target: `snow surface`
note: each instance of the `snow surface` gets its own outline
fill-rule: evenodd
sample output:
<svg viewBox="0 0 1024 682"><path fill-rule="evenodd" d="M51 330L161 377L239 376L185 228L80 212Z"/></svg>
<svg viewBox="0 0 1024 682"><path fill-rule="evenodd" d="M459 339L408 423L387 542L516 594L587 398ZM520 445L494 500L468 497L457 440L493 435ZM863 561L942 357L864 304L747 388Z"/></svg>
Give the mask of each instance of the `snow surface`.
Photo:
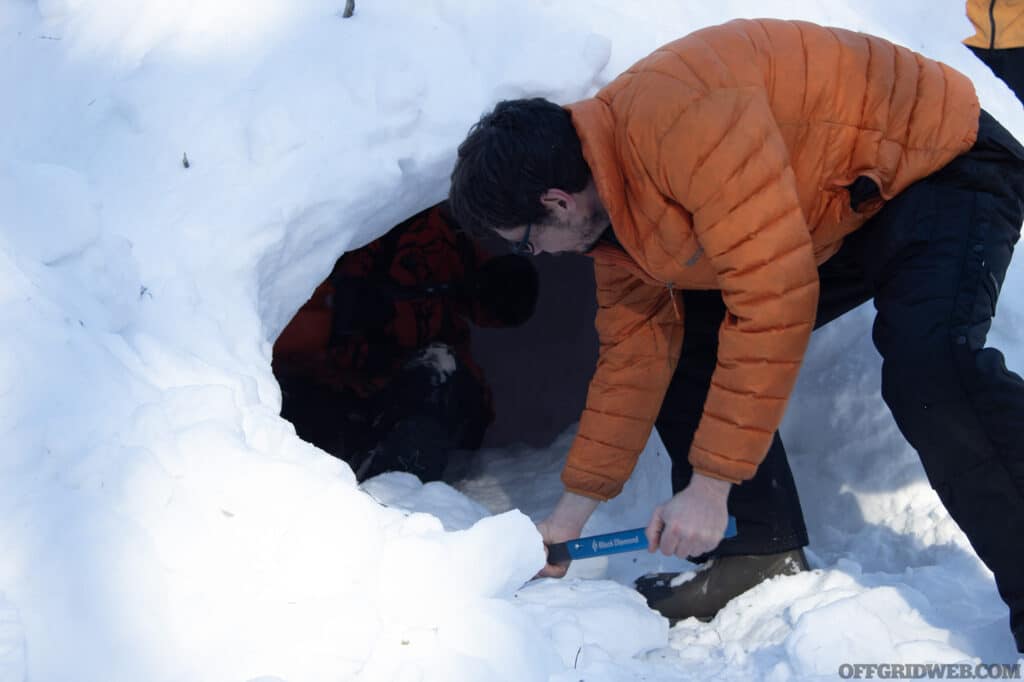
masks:
<svg viewBox="0 0 1024 682"><path fill-rule="evenodd" d="M1024 116L1014 96L958 43L970 31L959 0L691 0L358 1L354 18L341 19L342 0L7 0L0 5L0 221L0 681L100 681L539 680L798 679L835 676L840 662L1010 662L1017 659L991 578L938 503L880 400L878 360L868 338L869 313L863 310L817 334L784 428L811 529L813 572L767 582L731 604L710 625L687 621L672 629L624 585L648 569L690 566L635 554L574 564L570 579L529 582L544 560L532 522L547 514L560 491L557 475L572 433L543 448L486 451L457 489L390 473L358 488L348 467L302 442L279 416L280 395L269 366L271 342L339 255L443 197L455 147L478 116L498 99L539 94L564 102L584 97L659 44L702 26L742 15L802 18L883 35L961 68L976 81L985 107L1023 138ZM655 436L625 493L596 513L587 530L598 532L645 524L650 508L668 495L667 459ZM1018 370L1024 365L1024 276L1019 262L1011 271L992 338Z"/></svg>

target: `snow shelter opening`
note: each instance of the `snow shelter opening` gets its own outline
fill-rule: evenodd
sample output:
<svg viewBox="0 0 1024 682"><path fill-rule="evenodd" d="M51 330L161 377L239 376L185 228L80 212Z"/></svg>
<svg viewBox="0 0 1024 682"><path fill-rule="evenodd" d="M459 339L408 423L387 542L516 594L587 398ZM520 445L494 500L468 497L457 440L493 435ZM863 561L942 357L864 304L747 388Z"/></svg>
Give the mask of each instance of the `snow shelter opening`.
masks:
<svg viewBox="0 0 1024 682"><path fill-rule="evenodd" d="M378 239L358 249L340 254L330 275L315 290L278 337L273 348L273 369L282 391L282 416L292 422L301 438L348 462L360 481L386 471L409 471L424 480L458 480L472 465L474 453L480 449L520 445L543 449L579 419L597 355L593 264L587 257L541 255L536 257L514 255L499 238L481 240L456 226L442 202L404 220Z"/></svg>

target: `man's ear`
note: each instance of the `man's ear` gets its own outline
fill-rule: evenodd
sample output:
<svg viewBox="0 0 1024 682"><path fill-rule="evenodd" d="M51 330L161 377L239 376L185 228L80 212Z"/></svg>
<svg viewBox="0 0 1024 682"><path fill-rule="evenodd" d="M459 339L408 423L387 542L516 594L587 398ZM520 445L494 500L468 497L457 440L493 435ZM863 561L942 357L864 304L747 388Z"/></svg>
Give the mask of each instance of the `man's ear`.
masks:
<svg viewBox="0 0 1024 682"><path fill-rule="evenodd" d="M565 222L569 215L575 211L576 207L576 200L571 194L559 189L549 189L541 195L540 200L542 204L557 220L557 222Z"/></svg>

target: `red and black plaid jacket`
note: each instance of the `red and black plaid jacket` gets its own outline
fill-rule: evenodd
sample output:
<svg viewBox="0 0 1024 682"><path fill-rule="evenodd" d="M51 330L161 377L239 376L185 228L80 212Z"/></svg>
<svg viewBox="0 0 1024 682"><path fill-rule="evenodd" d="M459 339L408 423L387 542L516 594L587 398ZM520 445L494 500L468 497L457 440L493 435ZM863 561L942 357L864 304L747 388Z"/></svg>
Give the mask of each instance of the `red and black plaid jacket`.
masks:
<svg viewBox="0 0 1024 682"><path fill-rule="evenodd" d="M461 284L492 257L450 223L439 206L434 206L398 225L386 235L357 250L342 255L329 278L320 285L275 342L274 351L275 372L301 376L341 390L349 390L365 397L384 387L415 351L434 342L450 346L462 362L483 382L483 372L471 358L469 321L481 326L501 326L500 322L465 294ZM374 294L389 300L393 307L386 322L347 335L332 334L336 288L348 281L374 287Z"/></svg>

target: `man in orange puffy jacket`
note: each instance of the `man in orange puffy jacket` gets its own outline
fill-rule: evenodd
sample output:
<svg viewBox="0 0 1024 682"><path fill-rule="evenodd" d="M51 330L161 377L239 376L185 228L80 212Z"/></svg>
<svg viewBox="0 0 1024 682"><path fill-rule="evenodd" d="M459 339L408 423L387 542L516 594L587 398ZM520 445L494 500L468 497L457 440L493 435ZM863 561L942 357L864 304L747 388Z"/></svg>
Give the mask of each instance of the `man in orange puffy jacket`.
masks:
<svg viewBox="0 0 1024 682"><path fill-rule="evenodd" d="M975 29L975 33L963 41L965 45L1001 79L1007 84L1020 100L1024 103L1024 0L967 0L966 7L967 15Z"/></svg>
<svg viewBox="0 0 1024 682"><path fill-rule="evenodd" d="M490 256L456 226L442 204L411 217L379 239L338 259L330 277L322 283L275 342L273 367L283 393L282 416L294 423L299 436L349 463L360 481L386 471L408 471L427 481L441 479L452 450L477 450L493 415L491 396L481 369L472 359L469 322L491 327L520 325L531 316L538 292L536 271L528 260L516 255Z"/></svg>
<svg viewBox="0 0 1024 682"><path fill-rule="evenodd" d="M688 582L641 584L651 604L670 617L710 617L726 600L767 575L800 570L806 533L777 431L813 329L872 298L877 311L873 339L883 359L882 393L902 432L920 455L931 484L995 577L1019 648L1024 648L1024 548L1013 539L1024 535L1024 381L1006 369L1000 352L984 344L1024 211L1024 148L980 107L970 80L949 67L879 38L800 22L740 20L694 32L653 52L593 96L563 108L541 99L503 101L477 123L459 148L449 196L454 214L467 226L495 232L523 251L587 253L595 262L600 353L578 430L562 474L566 492L539 529L546 544L576 537L599 502L619 494L656 422L672 458L675 496L654 508L647 531L650 547L682 557L712 554L717 561ZM729 511L737 518L738 537L720 543ZM566 567L548 565L542 574L563 575Z"/></svg>

